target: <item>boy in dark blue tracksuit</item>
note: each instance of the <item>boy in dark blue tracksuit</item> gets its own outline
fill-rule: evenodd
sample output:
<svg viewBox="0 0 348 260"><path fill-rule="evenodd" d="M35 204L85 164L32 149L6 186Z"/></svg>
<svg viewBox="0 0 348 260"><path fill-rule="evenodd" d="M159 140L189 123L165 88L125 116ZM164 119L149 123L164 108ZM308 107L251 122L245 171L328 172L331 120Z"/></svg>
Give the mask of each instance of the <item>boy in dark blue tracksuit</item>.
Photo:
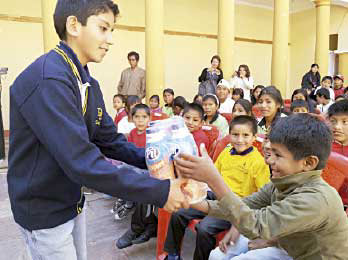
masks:
<svg viewBox="0 0 348 260"><path fill-rule="evenodd" d="M54 17L56 30L62 41L55 49L40 57L19 75L10 89L10 141L8 183L9 196L15 221L19 224L34 259L86 259L85 247L78 247L75 242L82 239L76 236L78 214L82 212L84 201L80 186L86 186L105 193L128 200L164 207L171 211L185 205L184 197L179 191L180 184L176 181L158 180L139 173L137 167L145 169L144 149L139 149L127 142L122 134L118 134L111 117L107 114L98 82L91 77L86 66L88 62L101 62L111 42L112 30L119 8L110 0L58 0ZM104 156L125 162L130 165L114 166L105 160Z"/></svg>

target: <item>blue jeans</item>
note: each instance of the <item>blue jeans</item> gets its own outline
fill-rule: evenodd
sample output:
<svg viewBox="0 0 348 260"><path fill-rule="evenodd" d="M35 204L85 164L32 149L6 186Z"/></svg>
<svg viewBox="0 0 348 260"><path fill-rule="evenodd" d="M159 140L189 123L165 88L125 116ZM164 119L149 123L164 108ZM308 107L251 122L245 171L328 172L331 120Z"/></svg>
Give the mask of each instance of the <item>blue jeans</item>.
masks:
<svg viewBox="0 0 348 260"><path fill-rule="evenodd" d="M259 249L249 251L248 246L249 239L248 239L242 235L240 235L236 242L233 246L229 246L226 253L224 253L217 247L210 253L209 260L261 260L259 259L268 260L292 260L292 257L289 256L286 251L280 248L274 247L270 247Z"/></svg>
<svg viewBox="0 0 348 260"><path fill-rule="evenodd" d="M85 208L82 212L73 219L65 223L53 228L29 231L21 227L19 228L25 240L26 245L32 260L87 260L86 231L86 223Z"/></svg>

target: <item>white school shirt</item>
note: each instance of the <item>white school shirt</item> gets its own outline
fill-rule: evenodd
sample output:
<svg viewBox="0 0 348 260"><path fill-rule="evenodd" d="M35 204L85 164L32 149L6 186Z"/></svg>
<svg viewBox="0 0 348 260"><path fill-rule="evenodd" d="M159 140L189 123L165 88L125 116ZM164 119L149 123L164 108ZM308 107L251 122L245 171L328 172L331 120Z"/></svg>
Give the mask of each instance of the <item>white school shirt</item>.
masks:
<svg viewBox="0 0 348 260"><path fill-rule="evenodd" d="M331 105L335 103L336 102L334 102L330 99L329 103L325 105L322 104L318 105L318 109L319 109L321 113L326 114L327 114L328 110Z"/></svg>
<svg viewBox="0 0 348 260"><path fill-rule="evenodd" d="M128 120L128 116L124 116L119 122L117 126L117 132L120 133L124 134L128 134L135 128L135 124L133 122L129 122Z"/></svg>
<svg viewBox="0 0 348 260"><path fill-rule="evenodd" d="M224 102L220 104L219 113L232 113L232 110L235 103L235 101L229 97L228 96Z"/></svg>
<svg viewBox="0 0 348 260"><path fill-rule="evenodd" d="M237 76L234 76L234 77L230 79L230 88L239 88L243 89L244 95L244 99L251 101L250 96L250 90L252 90L254 86L254 81L252 77L246 78L243 79Z"/></svg>

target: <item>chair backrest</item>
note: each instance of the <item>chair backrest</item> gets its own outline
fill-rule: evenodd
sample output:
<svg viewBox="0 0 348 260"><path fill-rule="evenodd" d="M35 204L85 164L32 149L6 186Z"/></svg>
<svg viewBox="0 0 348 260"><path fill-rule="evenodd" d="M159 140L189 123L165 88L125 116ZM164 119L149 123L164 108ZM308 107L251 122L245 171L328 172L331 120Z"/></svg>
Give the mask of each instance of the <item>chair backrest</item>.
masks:
<svg viewBox="0 0 348 260"><path fill-rule="evenodd" d="M150 117L150 121L163 120L169 118L169 116L167 114L163 113L153 112L155 113L151 113Z"/></svg>
<svg viewBox="0 0 348 260"><path fill-rule="evenodd" d="M212 125L205 125L201 127L203 128L202 129L208 138L209 142L209 147L207 147L207 150L210 157L212 158L215 147L218 141L221 137L221 134L219 130L216 126Z"/></svg>
<svg viewBox="0 0 348 260"><path fill-rule="evenodd" d="M348 170L347 172L348 164L348 158L340 154L335 152L331 152L328 162L324 170L323 169L322 177L327 183L336 189L339 193L341 197L344 204L348 206Z"/></svg>
<svg viewBox="0 0 348 260"><path fill-rule="evenodd" d="M222 116L226 118L226 119L229 124L232 120L232 113L221 113Z"/></svg>
<svg viewBox="0 0 348 260"><path fill-rule="evenodd" d="M252 108L252 112L255 118L259 119L262 118L262 114L261 111L257 105L254 105Z"/></svg>
<svg viewBox="0 0 348 260"><path fill-rule="evenodd" d="M231 141L231 137L232 136L228 135L226 136L222 139L218 141L215 148L213 152L212 160L215 162L220 154L224 149Z"/></svg>

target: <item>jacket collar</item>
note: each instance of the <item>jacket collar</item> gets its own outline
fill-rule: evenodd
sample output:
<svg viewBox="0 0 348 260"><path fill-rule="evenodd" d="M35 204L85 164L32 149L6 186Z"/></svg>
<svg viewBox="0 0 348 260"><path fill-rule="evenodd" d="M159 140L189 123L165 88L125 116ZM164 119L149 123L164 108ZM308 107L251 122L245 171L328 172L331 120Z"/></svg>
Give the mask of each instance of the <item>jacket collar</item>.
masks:
<svg viewBox="0 0 348 260"><path fill-rule="evenodd" d="M61 41L60 42L58 46L58 47L64 51L73 62L77 68L81 78L83 84L88 83L86 82L91 82L91 78L87 64L84 68L82 65L74 52L65 42Z"/></svg>
<svg viewBox="0 0 348 260"><path fill-rule="evenodd" d="M230 155L238 155L243 156L248 154L252 152L253 151L253 147L250 147L244 151L240 153L237 152L236 149L232 147L230 151Z"/></svg>
<svg viewBox="0 0 348 260"><path fill-rule="evenodd" d="M298 187L311 180L318 179L320 178L322 171L320 170L315 170L313 171L303 172L286 176L277 178L272 178L271 180L272 182L279 192L286 193L290 192L294 190Z"/></svg>

